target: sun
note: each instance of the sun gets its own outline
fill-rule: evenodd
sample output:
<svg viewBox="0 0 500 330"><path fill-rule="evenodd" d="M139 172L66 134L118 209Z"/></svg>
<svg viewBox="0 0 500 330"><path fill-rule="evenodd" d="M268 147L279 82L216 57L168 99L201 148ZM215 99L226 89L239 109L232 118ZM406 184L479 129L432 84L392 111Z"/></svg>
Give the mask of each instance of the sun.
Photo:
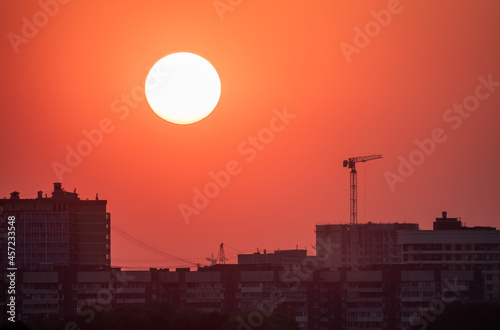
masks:
<svg viewBox="0 0 500 330"><path fill-rule="evenodd" d="M190 124L201 120L210 114L214 109L219 101L221 90L221 83L216 70L207 60L197 55L185 52L171 54L159 60L151 69L146 79L145 88L146 97L149 104L156 114L167 121L178 124Z"/></svg>

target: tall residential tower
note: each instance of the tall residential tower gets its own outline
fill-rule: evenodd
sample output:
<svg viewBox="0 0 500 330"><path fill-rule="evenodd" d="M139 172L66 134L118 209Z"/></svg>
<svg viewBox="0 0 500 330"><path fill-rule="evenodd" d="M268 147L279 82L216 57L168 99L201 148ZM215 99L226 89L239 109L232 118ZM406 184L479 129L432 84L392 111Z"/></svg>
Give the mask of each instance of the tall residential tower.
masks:
<svg viewBox="0 0 500 330"><path fill-rule="evenodd" d="M36 199L20 199L20 193L16 191L11 193L9 198L0 199L0 227L2 246L6 246L7 220L9 216L15 216L16 258L16 265L19 269L28 270L38 270L44 268L56 266L66 266L93 269L110 267L110 214L106 212L107 200L98 200L97 195L95 200L81 200L76 192L68 192L63 189L60 183L54 183L54 190L49 198L40 190ZM2 258L6 259L6 252L4 251Z"/></svg>

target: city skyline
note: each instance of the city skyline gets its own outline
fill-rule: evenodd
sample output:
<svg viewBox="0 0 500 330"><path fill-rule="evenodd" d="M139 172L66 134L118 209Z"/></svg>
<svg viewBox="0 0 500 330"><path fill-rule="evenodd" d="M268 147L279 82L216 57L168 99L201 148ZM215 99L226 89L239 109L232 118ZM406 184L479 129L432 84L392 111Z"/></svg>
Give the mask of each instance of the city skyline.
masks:
<svg viewBox="0 0 500 330"><path fill-rule="evenodd" d="M314 232L316 236L315 244L309 244L315 253L308 253L308 247L300 248L297 243L295 249L279 247L268 254L266 248L243 252L227 244L221 243L217 252L206 257L186 258L173 255L166 251L153 245L134 234L114 226L114 233L128 241L129 245L157 255L159 263L147 259L141 260L141 266L128 266L112 260L110 253L112 247L110 231L113 227L110 213L106 212L107 200L100 199L97 192L94 199L85 198L81 199L76 189L71 192L66 191L61 183L55 182L51 194L38 191L36 198L21 198L19 191L10 192L10 198L0 199L0 212L4 219L15 217L19 222L15 227L19 247L17 264L23 269L36 270L43 266L56 267L67 265L77 268L85 267L92 268L113 267L126 270L146 270L151 268L170 269L193 269L218 264L258 264L264 261L287 267L293 264L299 264L306 259L327 257L321 267L334 269L346 267L360 268L373 262L380 265L401 263L400 232L408 233L415 232L423 234L427 232L437 233L441 230L447 230L439 241L446 240L446 236L463 238L464 230L485 231L489 234L496 231L496 227L486 226L467 226L460 217L448 217L448 211L441 211L442 218L436 217L431 231L419 228L419 224L406 222L326 223L317 224ZM41 246L50 250L49 254L38 249ZM90 234L94 236L91 240L83 238ZM2 229L6 233L7 225ZM226 253L228 247L232 250ZM95 260L86 266L90 260ZM233 255L229 259L226 255ZM36 254L39 259L33 258Z"/></svg>
<svg viewBox="0 0 500 330"><path fill-rule="evenodd" d="M10 198L0 200L0 243L10 249L2 249L2 261L7 267L2 274L8 279L0 282L2 320L50 323L68 328L85 325L91 328L123 328L122 323L151 328L168 327L172 322L165 316L161 321L158 317L136 318L158 307L162 312L207 313L218 318L219 328L251 329L272 321L275 317L288 319L292 329L360 329L364 328L397 329L427 329L428 325L439 328L440 322L453 322L456 317L445 316L459 306L487 310L493 315L498 307L500 279L500 231L488 226L466 226L460 218L450 217L445 210L433 221L433 230L420 230L418 224L382 223L316 225L316 256L308 256L306 249L259 251L249 254L238 254L238 263L227 263L222 242L217 257L211 256L209 266L199 266L193 271L189 268L151 268L139 271L110 267L109 241L110 214L106 212L107 201L95 196L95 200L80 199L77 193L64 191L60 183L55 183L51 198L39 191L36 198L22 199L17 191L12 192ZM468 312L467 324L499 323L492 318L486 321L477 312ZM127 309L130 318L113 320L113 315Z"/></svg>
<svg viewBox="0 0 500 330"><path fill-rule="evenodd" d="M349 171L341 165L346 158L382 153L383 159L358 166L358 222L417 222L421 229L431 229L434 218L446 209L451 217L460 217L469 225L500 226L499 191L500 132L496 126L500 118L500 71L498 37L500 4L496 1L427 3L422 1L330 2L248 2L205 1L194 6L182 1L77 2L48 0L39 2L0 3L2 44L1 119L0 145L4 153L0 170L0 199L18 190L23 198L36 198L38 190L50 193L53 182L60 182L68 192L75 188L82 198L108 200L107 210L112 214L112 258L121 266L161 265L167 257L130 243L134 238L184 260L202 263L224 243L232 263L238 252L301 248L314 255L314 225L321 223L349 223ZM149 70L161 57L181 51L193 52L209 60L220 75L222 88L219 103L210 116L191 125L174 125L156 116L144 98L144 82ZM158 72L157 80L167 79Z"/></svg>

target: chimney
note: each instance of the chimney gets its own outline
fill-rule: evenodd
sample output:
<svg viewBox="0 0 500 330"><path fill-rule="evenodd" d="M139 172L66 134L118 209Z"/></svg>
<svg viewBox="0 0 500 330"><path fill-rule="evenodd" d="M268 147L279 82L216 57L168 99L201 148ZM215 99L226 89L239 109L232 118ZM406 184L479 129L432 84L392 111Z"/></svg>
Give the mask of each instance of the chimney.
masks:
<svg viewBox="0 0 500 330"><path fill-rule="evenodd" d="M447 211L443 211L442 214L442 218L445 219L447 218Z"/></svg>
<svg viewBox="0 0 500 330"><path fill-rule="evenodd" d="M43 197L43 191L38 191L37 195L38 193L37 197L38 199L42 199Z"/></svg>
<svg viewBox="0 0 500 330"><path fill-rule="evenodd" d="M58 191L62 190L62 184L60 183L55 182L54 185L54 191Z"/></svg>

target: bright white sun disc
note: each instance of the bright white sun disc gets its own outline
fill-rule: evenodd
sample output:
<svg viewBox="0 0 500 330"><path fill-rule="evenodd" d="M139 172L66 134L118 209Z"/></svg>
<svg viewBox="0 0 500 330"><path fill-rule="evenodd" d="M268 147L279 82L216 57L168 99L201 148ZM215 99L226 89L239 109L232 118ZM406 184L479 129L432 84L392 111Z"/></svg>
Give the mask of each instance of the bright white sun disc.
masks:
<svg viewBox="0 0 500 330"><path fill-rule="evenodd" d="M182 52L171 54L159 60L151 69L146 79L145 90L147 101L156 114L167 121L179 124L188 124L196 122L204 118L210 114L216 106L219 100L221 91L221 85L219 77L213 66L205 59L195 54Z"/></svg>

